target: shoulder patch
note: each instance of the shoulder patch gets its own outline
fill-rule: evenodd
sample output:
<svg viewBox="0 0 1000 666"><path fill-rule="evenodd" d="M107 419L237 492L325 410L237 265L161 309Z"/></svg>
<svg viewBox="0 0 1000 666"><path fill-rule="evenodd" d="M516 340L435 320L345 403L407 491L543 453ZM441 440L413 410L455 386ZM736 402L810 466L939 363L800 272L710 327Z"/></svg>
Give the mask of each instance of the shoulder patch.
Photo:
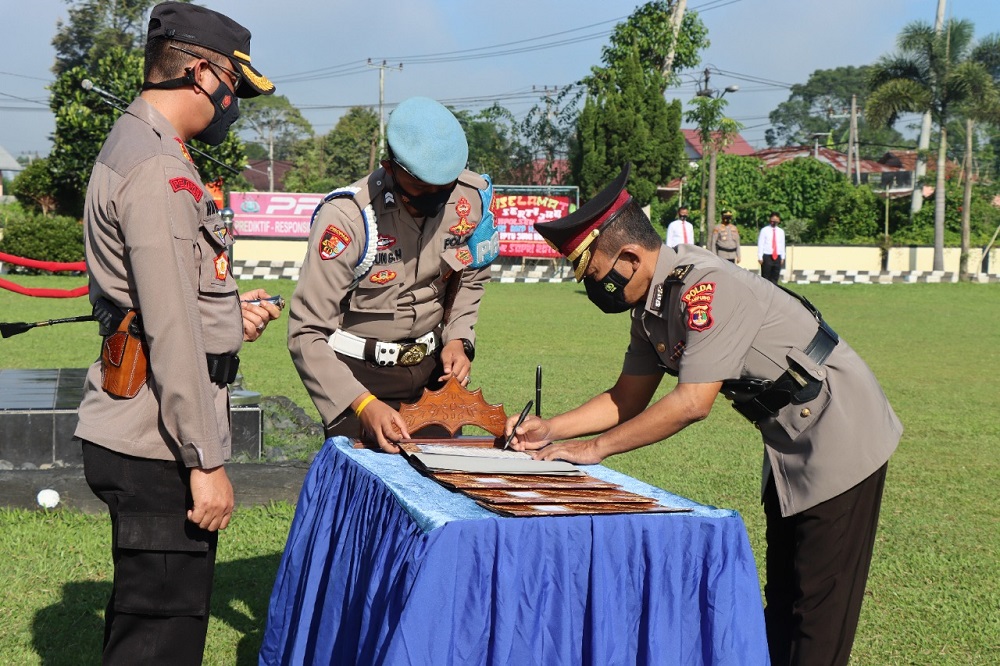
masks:
<svg viewBox="0 0 1000 666"><path fill-rule="evenodd" d="M320 240L319 247L319 255L321 259L326 260L335 258L344 252L352 239L346 232L333 225L329 225L324 232Z"/></svg>
<svg viewBox="0 0 1000 666"><path fill-rule="evenodd" d="M203 195L202 189L193 181L185 177L176 177L169 180L169 183L174 193L176 193L183 190L189 192L193 197L196 202L200 202Z"/></svg>
<svg viewBox="0 0 1000 666"><path fill-rule="evenodd" d="M685 292L681 299L687 306L688 317L687 322L688 328L695 331L702 331L710 329L714 322L711 313L711 303L714 297L716 286L715 282L699 282Z"/></svg>
<svg viewBox="0 0 1000 666"><path fill-rule="evenodd" d="M665 282L674 283L684 282L683 281L693 268L694 264L678 265L666 278Z"/></svg>

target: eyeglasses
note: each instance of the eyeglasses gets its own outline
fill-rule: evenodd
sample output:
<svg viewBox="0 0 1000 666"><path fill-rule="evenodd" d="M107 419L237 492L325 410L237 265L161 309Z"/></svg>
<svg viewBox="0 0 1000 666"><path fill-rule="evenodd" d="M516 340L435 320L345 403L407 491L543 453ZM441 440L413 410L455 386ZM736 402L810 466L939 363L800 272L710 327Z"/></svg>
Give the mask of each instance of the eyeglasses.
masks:
<svg viewBox="0 0 1000 666"><path fill-rule="evenodd" d="M206 60L210 67L214 66L220 69L229 75L231 86L234 93L241 83L242 77L238 72L214 62L203 56L182 47L171 44L169 47L197 58Z"/></svg>

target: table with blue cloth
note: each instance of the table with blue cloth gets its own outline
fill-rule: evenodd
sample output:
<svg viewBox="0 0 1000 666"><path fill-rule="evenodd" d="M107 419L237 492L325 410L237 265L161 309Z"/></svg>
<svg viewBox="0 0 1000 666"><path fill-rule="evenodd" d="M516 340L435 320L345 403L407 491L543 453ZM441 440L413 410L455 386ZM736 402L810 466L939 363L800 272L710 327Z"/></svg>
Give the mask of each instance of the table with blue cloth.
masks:
<svg viewBox="0 0 1000 666"><path fill-rule="evenodd" d="M582 467L589 474L674 507L692 508L686 513L506 518L497 515L415 471L403 456L352 448L351 439L327 439L305 479L271 597L260 664L462 665L693 664L764 664L768 662L761 596L755 563L742 520L736 512L707 507L656 488L600 465Z"/></svg>

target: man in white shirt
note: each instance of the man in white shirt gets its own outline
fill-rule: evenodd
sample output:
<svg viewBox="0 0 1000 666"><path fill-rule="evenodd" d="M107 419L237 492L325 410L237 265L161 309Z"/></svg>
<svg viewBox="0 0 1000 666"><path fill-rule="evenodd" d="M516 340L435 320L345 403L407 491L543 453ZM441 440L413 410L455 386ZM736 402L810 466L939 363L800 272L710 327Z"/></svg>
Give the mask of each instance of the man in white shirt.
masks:
<svg viewBox="0 0 1000 666"><path fill-rule="evenodd" d="M761 267L761 276L777 285L785 260L786 248L784 231L778 225L780 221L780 215L776 212L772 212L769 217L769 225L760 230L758 238L758 260Z"/></svg>
<svg viewBox="0 0 1000 666"><path fill-rule="evenodd" d="M678 218L670 223L667 228L666 235L666 245L671 248L675 248L680 244L694 244L693 225L687 221L689 212L687 207L682 206L678 212Z"/></svg>

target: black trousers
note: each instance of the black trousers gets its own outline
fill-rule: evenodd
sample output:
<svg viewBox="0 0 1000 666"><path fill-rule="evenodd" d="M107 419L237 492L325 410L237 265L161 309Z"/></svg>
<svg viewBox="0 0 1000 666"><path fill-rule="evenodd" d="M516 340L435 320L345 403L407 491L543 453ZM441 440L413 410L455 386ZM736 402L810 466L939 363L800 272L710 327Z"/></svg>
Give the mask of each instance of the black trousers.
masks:
<svg viewBox="0 0 1000 666"><path fill-rule="evenodd" d="M189 485L190 471L178 462L135 458L83 441L83 454L86 480L93 492L107 504L112 524L112 554L114 565L114 579L111 596L105 612L105 627L102 663L106 665L157 665L172 666L201 664L208 624L218 533L203 530L186 519L186 511L193 506Z"/></svg>
<svg viewBox="0 0 1000 666"><path fill-rule="evenodd" d="M353 376L381 401L398 410L402 403L414 403L421 397L425 388L433 391L442 387L437 379L443 375L443 368L438 356L427 356L418 364L411 366L378 366L373 363L349 357L339 353L336 355L351 369ZM327 437L338 436L357 438L361 435L361 424L352 410L347 409L339 420L326 426L325 433ZM443 427L429 426L416 433L409 433L416 437L451 437Z"/></svg>
<svg viewBox="0 0 1000 666"><path fill-rule="evenodd" d="M766 601L765 618L772 666L804 666L847 665L853 644L871 560L887 466L883 466L852 489L814 507L788 517L782 518L772 475L765 489L764 506L767 521L766 534L767 547L765 597Z"/></svg>
<svg viewBox="0 0 1000 666"><path fill-rule="evenodd" d="M773 259L769 254L765 254L763 260L761 267L761 276L773 283L777 284L780 278L781 274L783 260L780 256L778 259Z"/></svg>

